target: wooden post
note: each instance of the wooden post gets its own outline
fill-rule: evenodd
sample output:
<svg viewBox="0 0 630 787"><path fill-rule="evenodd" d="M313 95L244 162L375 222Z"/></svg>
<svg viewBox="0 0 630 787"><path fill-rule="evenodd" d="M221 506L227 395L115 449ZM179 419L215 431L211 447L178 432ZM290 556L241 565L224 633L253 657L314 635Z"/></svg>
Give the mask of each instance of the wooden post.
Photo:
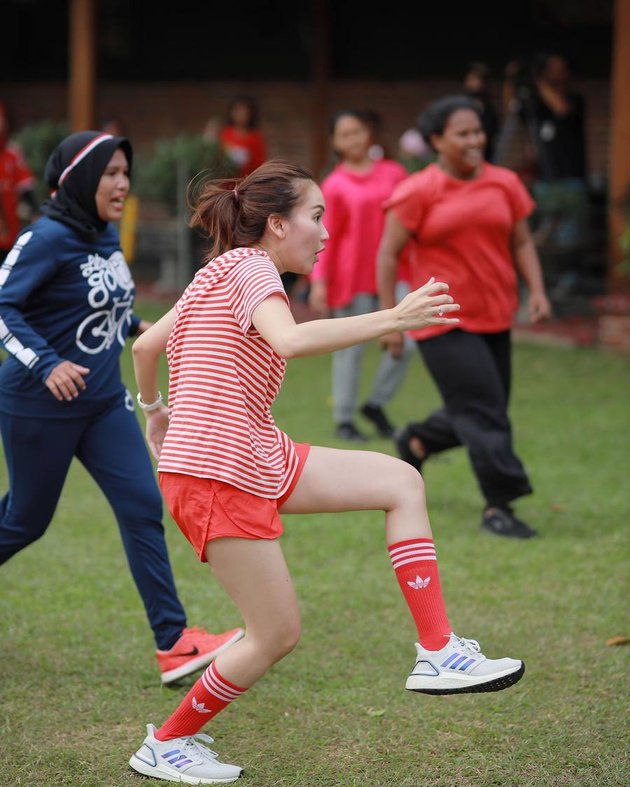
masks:
<svg viewBox="0 0 630 787"><path fill-rule="evenodd" d="M311 169L315 177L319 179L327 159L328 141L328 135L327 131L329 108L329 84L331 69L331 37L329 0L323 0L319 2L311 2L311 8L313 16L312 27L314 34L311 42L312 72L312 160Z"/></svg>
<svg viewBox="0 0 630 787"><path fill-rule="evenodd" d="M615 0L613 16L613 42L611 88L611 129L609 183L609 206L608 210L609 246L608 288L611 293L621 293L630 294L630 272L621 270L622 251L620 241L623 232L628 230L630 219L630 103L628 99L630 88L630 0Z"/></svg>
<svg viewBox="0 0 630 787"><path fill-rule="evenodd" d="M95 86L96 73L95 16L95 0L71 0L69 7L69 111L68 111L70 127L73 132L94 128Z"/></svg>

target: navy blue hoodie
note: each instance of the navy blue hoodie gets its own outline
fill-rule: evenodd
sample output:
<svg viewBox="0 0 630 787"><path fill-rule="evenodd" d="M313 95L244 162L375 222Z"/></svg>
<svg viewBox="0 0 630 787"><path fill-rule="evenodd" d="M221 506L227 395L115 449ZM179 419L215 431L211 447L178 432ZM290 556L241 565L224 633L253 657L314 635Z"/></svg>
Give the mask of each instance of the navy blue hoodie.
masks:
<svg viewBox="0 0 630 787"><path fill-rule="evenodd" d="M0 367L0 411L11 415L44 418L71 418L96 412L126 393L120 374L119 359L126 337L136 333L140 319L132 314L136 288L122 252L117 228L99 219L94 198L102 174L116 149L121 147L131 165L131 147L126 139L89 131L71 135L58 146L48 161L45 176L54 194L41 208L43 216L22 232L0 269L0 338L9 356ZM57 401L44 384L52 369L64 360L69 360L89 368L91 372L85 376L86 388L71 402Z"/></svg>

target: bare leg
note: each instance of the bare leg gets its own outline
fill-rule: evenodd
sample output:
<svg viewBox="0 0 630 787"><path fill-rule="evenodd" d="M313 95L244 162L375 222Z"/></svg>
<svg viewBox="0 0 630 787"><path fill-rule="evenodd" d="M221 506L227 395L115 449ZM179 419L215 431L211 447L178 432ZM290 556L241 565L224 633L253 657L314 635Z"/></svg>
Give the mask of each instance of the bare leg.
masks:
<svg viewBox="0 0 630 787"><path fill-rule="evenodd" d="M340 512L354 510L384 510L386 517L386 536L388 545L404 540L416 538L432 538L422 477L414 468L400 459L378 452L329 448L313 446L295 490L280 511L284 514Z"/></svg>
<svg viewBox="0 0 630 787"><path fill-rule="evenodd" d="M299 641L300 623L297 599L293 585L279 542L275 540L253 540L241 538L222 538L210 541L206 548L206 556L214 574L238 607L244 619L246 632L244 637L218 656L215 662L220 674L236 685L247 688L255 682L274 664L290 652Z"/></svg>
<svg viewBox="0 0 630 787"><path fill-rule="evenodd" d="M280 512L289 514L359 510L384 510L386 518L386 536L388 545L403 552L400 564L396 566L397 556L392 560L399 584L418 627L419 640L416 644L416 664L405 685L408 690L437 694L502 690L516 683L524 673L523 661L507 658L495 660L484 657L476 642L462 639L451 632L443 603L436 561L422 554L432 551L426 540L432 540L422 478L415 468L400 459L374 452L313 447L294 491ZM423 647L423 628L428 620L426 634L431 636L432 642Z"/></svg>
<svg viewBox="0 0 630 787"><path fill-rule="evenodd" d="M270 667L293 649L299 640L299 609L291 578L278 541L225 538L209 542L206 553L211 570L238 607L244 619L246 631L245 637L216 658L217 669L226 679L245 688L257 681ZM431 538L422 477L411 466L399 459L378 452L312 447L305 467L295 490L282 509L282 513L338 512L352 510L384 510L386 517L386 535L388 544L415 538Z"/></svg>
<svg viewBox="0 0 630 787"><path fill-rule="evenodd" d="M420 474L407 463L382 453L321 448L313 448L310 453L296 488L282 509L282 513L331 512L366 509L384 510L388 551L397 580L417 628L418 639L425 647L440 650L451 636L451 629L442 594L438 566L425 501L423 480ZM418 578L422 580L422 593L418 592Z"/></svg>

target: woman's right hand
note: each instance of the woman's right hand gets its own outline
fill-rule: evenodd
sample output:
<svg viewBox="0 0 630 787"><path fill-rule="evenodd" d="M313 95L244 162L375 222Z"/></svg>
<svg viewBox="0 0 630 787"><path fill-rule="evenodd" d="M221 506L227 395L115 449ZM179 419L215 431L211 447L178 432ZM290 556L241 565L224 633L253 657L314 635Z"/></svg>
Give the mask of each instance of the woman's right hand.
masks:
<svg viewBox="0 0 630 787"><path fill-rule="evenodd" d="M86 384L83 377L89 373L90 369L74 363L66 359L52 369L45 381L46 386L55 398L59 401L71 401L78 396L81 391L85 390Z"/></svg>
<svg viewBox="0 0 630 787"><path fill-rule="evenodd" d="M403 331L422 328L434 325L455 325L459 324L459 318L449 315L458 311L460 307L448 293L449 287L445 282L437 281L432 277L426 284L410 292L392 309L399 324L398 330Z"/></svg>

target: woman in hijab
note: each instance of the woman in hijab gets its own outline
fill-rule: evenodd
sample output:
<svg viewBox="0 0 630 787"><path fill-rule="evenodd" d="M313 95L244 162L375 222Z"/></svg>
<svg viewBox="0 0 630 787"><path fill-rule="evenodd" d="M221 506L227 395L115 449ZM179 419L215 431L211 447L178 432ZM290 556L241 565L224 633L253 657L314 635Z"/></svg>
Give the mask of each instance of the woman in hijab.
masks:
<svg viewBox="0 0 630 787"><path fill-rule="evenodd" d="M215 655L243 636L241 628L214 635L198 627L187 628L186 615L177 595L164 536L161 496L130 394L122 382L119 360L126 338L140 333L150 325L133 314L135 288L114 223L120 219L129 188L133 149L126 138L95 131L82 131L66 137L51 154L43 174L53 193L40 207L41 217L20 234L0 270L0 338L9 356L0 368L0 424L10 488L0 502L0 565L43 535L51 522L73 458L77 457L100 487L115 513L129 565L153 632L162 682L169 683L208 665Z"/></svg>

